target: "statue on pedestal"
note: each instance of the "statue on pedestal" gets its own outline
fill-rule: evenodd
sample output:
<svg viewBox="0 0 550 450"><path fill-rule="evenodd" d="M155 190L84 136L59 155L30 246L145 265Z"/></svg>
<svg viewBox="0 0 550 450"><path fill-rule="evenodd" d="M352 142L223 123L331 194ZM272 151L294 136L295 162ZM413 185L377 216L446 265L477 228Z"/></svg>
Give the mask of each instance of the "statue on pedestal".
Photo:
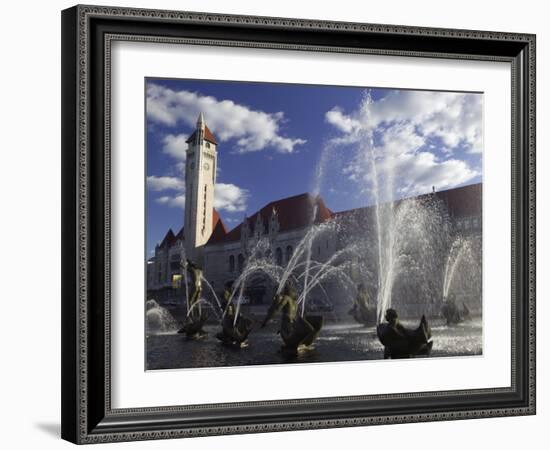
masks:
<svg viewBox="0 0 550 450"><path fill-rule="evenodd" d="M303 317L298 314L297 293L293 283L289 279L280 294L274 296L273 301L261 326L263 329L268 323L277 313L281 312L281 323L279 332L284 343L282 350L284 351L297 352L299 348L304 348L310 346L317 336L323 324L323 317L308 315Z"/></svg>
<svg viewBox="0 0 550 450"><path fill-rule="evenodd" d="M225 345L237 348L241 348L247 346L247 339L253 325L253 321L239 312L236 318L236 309L232 302L232 282L227 282L224 287L223 295L224 305L224 313L221 324L222 330L215 336Z"/></svg>
<svg viewBox="0 0 550 450"><path fill-rule="evenodd" d="M202 328L208 318L208 314L202 308L200 302L200 296L202 292L202 269L197 265L188 259L181 263L182 270L190 272L191 278L191 283L193 291L188 303L188 309L183 327L177 333L184 334L190 339L199 339L205 337L207 334Z"/></svg>
<svg viewBox="0 0 550 450"><path fill-rule="evenodd" d="M424 315L422 316L419 327L415 329L408 329L402 325L398 319L398 313L393 309L389 308L385 314L386 323L379 324L377 327L377 334L380 341L384 346L384 359L389 359L408 358L419 355L429 355L433 346L433 342L430 329L427 321Z"/></svg>

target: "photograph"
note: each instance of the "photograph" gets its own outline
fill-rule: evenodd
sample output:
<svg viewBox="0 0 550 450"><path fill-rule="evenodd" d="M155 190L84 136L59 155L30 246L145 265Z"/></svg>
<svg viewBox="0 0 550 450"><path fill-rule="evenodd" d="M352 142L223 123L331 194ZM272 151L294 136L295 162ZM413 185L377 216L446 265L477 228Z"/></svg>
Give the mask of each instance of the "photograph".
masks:
<svg viewBox="0 0 550 450"><path fill-rule="evenodd" d="M144 292L145 370L189 369L299 363L304 364L411 358L478 357L483 354L483 158L484 92L420 90L367 86L347 86L147 77L144 81L145 205L144 270L147 278Z"/></svg>

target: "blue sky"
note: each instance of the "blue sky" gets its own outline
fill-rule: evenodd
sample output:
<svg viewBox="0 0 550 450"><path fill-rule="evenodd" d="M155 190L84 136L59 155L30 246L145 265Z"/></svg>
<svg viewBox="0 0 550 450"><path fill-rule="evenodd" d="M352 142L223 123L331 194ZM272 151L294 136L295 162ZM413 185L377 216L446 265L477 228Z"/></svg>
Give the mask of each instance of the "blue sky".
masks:
<svg viewBox="0 0 550 450"><path fill-rule="evenodd" d="M433 186L440 190L481 181L482 143L482 94L454 93L349 87L186 80L147 79L146 84L147 110L147 249L149 254L170 227L177 233L183 223L184 207L183 165L185 157L185 140L192 132L199 112L203 111L206 123L218 140L218 168L215 204L228 228L236 226L246 214L250 215L270 201L306 192L318 192L334 212L363 206L374 203L371 166L366 155L374 155L379 176L385 179L390 173L393 180L388 197L395 198L429 192Z"/></svg>

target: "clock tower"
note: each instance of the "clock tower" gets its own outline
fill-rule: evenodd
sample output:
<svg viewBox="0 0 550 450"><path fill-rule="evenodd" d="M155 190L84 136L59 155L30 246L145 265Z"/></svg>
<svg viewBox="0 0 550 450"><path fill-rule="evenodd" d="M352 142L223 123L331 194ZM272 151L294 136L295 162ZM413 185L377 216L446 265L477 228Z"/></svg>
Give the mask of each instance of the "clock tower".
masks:
<svg viewBox="0 0 550 450"><path fill-rule="evenodd" d="M217 143L214 136L206 125L202 111L198 118L195 130L187 140L188 147L186 153L185 178L185 206L184 229L186 257L196 262L201 262L202 256L201 248L208 240L212 233L213 227L214 191L216 178L217 160Z"/></svg>

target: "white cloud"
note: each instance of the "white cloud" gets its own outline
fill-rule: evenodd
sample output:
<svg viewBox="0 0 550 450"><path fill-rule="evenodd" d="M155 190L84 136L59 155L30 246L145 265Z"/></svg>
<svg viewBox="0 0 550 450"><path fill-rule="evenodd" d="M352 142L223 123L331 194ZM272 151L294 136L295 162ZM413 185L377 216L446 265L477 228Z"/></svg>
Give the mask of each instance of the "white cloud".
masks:
<svg viewBox="0 0 550 450"><path fill-rule="evenodd" d="M236 212L245 211L247 205L246 203L249 195L248 191L233 184L218 183L215 185L214 200L214 207L219 210L224 210L228 212Z"/></svg>
<svg viewBox="0 0 550 450"><path fill-rule="evenodd" d="M188 136L184 134L175 135L171 134L167 134L162 140L163 144L163 152L169 155L175 159L182 162L186 160L186 155L187 145L186 141Z"/></svg>
<svg viewBox="0 0 550 450"><path fill-rule="evenodd" d="M211 96L203 96L197 93L183 90L177 91L155 84L149 84L147 88L147 115L150 120L168 126L174 127L181 123L194 128L199 113L203 112L208 126L221 142L235 139L239 152L244 153L272 148L283 153L293 153L295 147L306 143L305 139L286 137L281 134L281 124L284 120L284 112L270 113L254 110L229 100L219 100ZM180 144L175 142L176 148L170 147L177 155L181 154Z"/></svg>
<svg viewBox="0 0 550 450"><path fill-rule="evenodd" d="M397 122L408 122L417 127L417 133L425 137L439 137L445 145L452 148L462 145L468 151L472 153L480 153L482 149L482 108L482 94L396 90L376 101L365 101L360 109L347 115L337 106L325 113L325 120L346 134L356 134L366 130L376 130L379 126L391 124Z"/></svg>
<svg viewBox="0 0 550 450"><path fill-rule="evenodd" d="M356 154L352 161L344 167L343 172L349 179L356 182L365 190L373 188L374 174L372 170L372 157L374 157L379 188L386 200L396 195L413 195L430 191L433 185L439 190L463 184L479 175L479 171L469 166L468 160L479 161L482 147L482 95L413 91L393 91L388 96L373 102L368 95L359 109L346 115L340 108L336 107L325 113L325 120L342 133L332 140L334 144L355 144Z"/></svg>
<svg viewBox="0 0 550 450"><path fill-rule="evenodd" d="M172 196L163 196L156 199L156 202L165 205L172 207L181 208L182 210L185 206L185 194L180 194L182 195Z"/></svg>
<svg viewBox="0 0 550 450"><path fill-rule="evenodd" d="M336 107L325 113L326 121L341 131L345 133L350 133L358 131L360 128L360 122L350 117L345 115L341 109L337 107Z"/></svg>
<svg viewBox="0 0 550 450"><path fill-rule="evenodd" d="M249 194L248 190L239 187L233 184L225 183L218 183L215 185L214 198L214 208L220 211L224 210L227 212L241 212L246 210ZM185 208L185 189L182 180L174 177L161 177L151 176L147 179L149 189L154 191L173 190L180 191L173 195L164 195L155 199L157 203L171 207L180 208Z"/></svg>
<svg viewBox="0 0 550 450"><path fill-rule="evenodd" d="M163 176L157 177L159 176L147 176L147 185L148 189L153 191L176 190L180 190L184 189L184 183L182 179L175 177Z"/></svg>

